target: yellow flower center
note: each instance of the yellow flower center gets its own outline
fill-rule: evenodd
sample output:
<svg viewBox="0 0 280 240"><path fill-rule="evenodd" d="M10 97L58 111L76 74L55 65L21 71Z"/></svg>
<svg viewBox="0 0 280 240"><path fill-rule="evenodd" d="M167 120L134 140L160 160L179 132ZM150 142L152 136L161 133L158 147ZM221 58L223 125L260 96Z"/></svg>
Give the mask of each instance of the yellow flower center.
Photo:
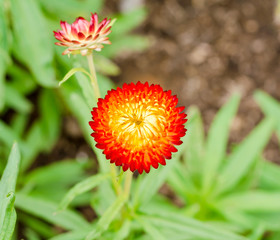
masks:
<svg viewBox="0 0 280 240"><path fill-rule="evenodd" d="M160 137L166 124L166 120L163 116L162 112L162 108L158 108L157 106L153 106L141 103L131 103L128 105L122 106L116 111L111 122L113 128L119 142L122 143L131 145L133 150L138 150L145 146L149 144L153 144L155 140Z"/></svg>

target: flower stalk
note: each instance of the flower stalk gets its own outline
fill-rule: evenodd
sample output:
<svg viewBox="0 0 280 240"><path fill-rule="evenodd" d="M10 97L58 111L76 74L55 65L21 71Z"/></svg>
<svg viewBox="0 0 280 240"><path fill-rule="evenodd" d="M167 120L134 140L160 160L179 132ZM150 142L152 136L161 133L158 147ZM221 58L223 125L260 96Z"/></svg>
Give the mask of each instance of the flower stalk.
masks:
<svg viewBox="0 0 280 240"><path fill-rule="evenodd" d="M88 54L87 57L89 67L91 78L90 77L92 87L95 94L96 99L97 101L99 97L100 99L100 92L97 80L96 72L93 60L93 56L92 52Z"/></svg>
<svg viewBox="0 0 280 240"><path fill-rule="evenodd" d="M125 182L124 187L124 194L127 199L129 198L131 186L133 176L133 172L129 171L127 171L126 174Z"/></svg>
<svg viewBox="0 0 280 240"><path fill-rule="evenodd" d="M118 196L122 194L122 189L120 183L117 179L117 175L116 166L112 164L110 164L110 170L111 174L112 182L115 192Z"/></svg>

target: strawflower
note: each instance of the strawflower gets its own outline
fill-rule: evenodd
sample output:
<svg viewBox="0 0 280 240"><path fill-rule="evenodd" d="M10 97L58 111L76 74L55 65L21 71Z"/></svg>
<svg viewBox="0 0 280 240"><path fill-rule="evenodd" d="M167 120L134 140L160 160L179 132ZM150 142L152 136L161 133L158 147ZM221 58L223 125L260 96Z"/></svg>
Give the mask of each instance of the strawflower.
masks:
<svg viewBox="0 0 280 240"><path fill-rule="evenodd" d="M166 165L165 159L171 159L172 153L177 151L175 145L181 145L180 138L184 136L186 131L184 124L187 121L185 113L182 113L185 107L176 107L178 100L176 96L171 95L171 91L165 91L158 85L149 85L146 81L145 85L139 82L136 84L124 84L122 88L118 88L108 92L104 99L99 98L97 106L92 112L92 121L88 123L94 131L91 135L97 143L96 147L103 150L103 152L110 161L118 166L122 166L124 172L129 169L133 172L137 169L140 174L144 171L148 173L151 167L158 168L159 164Z"/></svg>
<svg viewBox="0 0 280 240"><path fill-rule="evenodd" d="M71 25L64 21L61 21L60 23L62 30L57 30L57 32L54 31L54 35L56 39L60 41L55 43L56 45L68 47L63 53L63 55L68 54L80 54L84 56L90 53L94 50L99 51L103 48L103 44L111 44L107 35L112 32L110 31L113 21L110 19L105 18L98 24L98 17L96 13L95 14L91 14L91 18L89 22L82 17L78 17L72 25Z"/></svg>

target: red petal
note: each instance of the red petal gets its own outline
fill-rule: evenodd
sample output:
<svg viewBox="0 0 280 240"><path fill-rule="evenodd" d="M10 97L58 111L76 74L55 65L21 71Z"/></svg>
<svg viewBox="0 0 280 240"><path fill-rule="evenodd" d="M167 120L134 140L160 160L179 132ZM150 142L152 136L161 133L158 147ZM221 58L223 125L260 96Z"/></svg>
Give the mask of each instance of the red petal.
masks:
<svg viewBox="0 0 280 240"><path fill-rule="evenodd" d="M78 35L79 40L84 40L85 39L85 35L81 32L79 32Z"/></svg>
<svg viewBox="0 0 280 240"><path fill-rule="evenodd" d="M92 35L89 35L86 39L86 41L88 41L92 39Z"/></svg>

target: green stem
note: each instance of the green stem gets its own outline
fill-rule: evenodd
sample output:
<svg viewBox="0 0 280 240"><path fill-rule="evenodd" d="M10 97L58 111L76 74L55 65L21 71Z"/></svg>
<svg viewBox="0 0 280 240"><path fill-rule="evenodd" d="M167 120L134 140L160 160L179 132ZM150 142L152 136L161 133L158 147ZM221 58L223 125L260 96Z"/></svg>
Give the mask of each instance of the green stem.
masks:
<svg viewBox="0 0 280 240"><path fill-rule="evenodd" d="M133 175L133 171L132 173L129 169L126 174L126 176L124 188L124 193L126 198L128 199L129 197L131 186L132 179Z"/></svg>
<svg viewBox="0 0 280 240"><path fill-rule="evenodd" d="M129 198L131 186L133 176L133 172L132 172L129 170L128 170L125 175L126 175L125 177L124 190L123 194L126 202L130 199ZM125 222L127 218L131 213L131 209L130 209L128 204L126 204L126 205L122 210L121 216L123 224Z"/></svg>
<svg viewBox="0 0 280 240"><path fill-rule="evenodd" d="M91 82L97 101L99 97L100 99L100 92L97 80L96 72L93 60L93 54L91 53L87 55L87 58L90 72L91 76Z"/></svg>
<svg viewBox="0 0 280 240"><path fill-rule="evenodd" d="M118 196L121 195L122 191L120 184L120 183L121 182L117 181L117 177L116 166L114 164L110 164L110 168L111 172L112 183L114 187L115 191Z"/></svg>

